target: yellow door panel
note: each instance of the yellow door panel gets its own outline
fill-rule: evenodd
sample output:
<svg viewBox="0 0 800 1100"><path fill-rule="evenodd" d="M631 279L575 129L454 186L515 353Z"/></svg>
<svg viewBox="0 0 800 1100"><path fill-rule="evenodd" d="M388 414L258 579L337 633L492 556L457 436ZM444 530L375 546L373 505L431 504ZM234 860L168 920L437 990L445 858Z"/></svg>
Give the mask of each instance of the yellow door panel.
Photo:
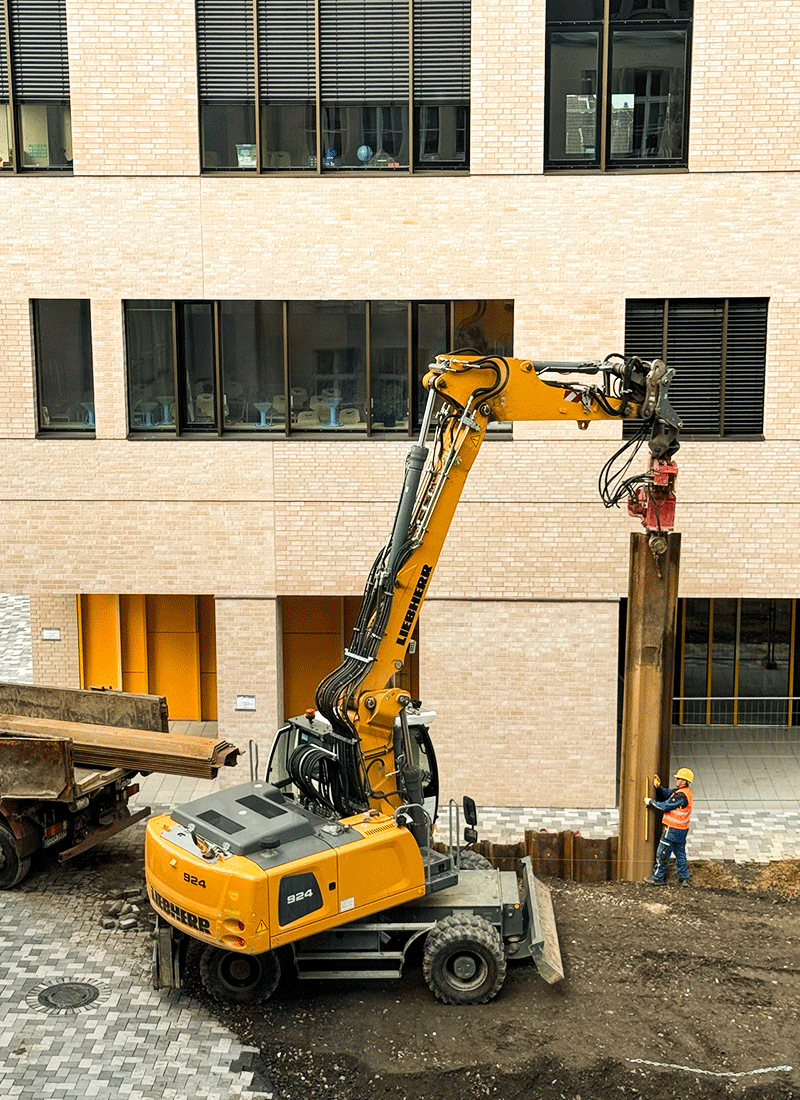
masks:
<svg viewBox="0 0 800 1100"><path fill-rule="evenodd" d="M120 638L123 690L142 693L148 693L147 646L147 633L145 599L144 595L119 595L120 623Z"/></svg>
<svg viewBox="0 0 800 1100"><path fill-rule="evenodd" d="M148 631L154 633L167 632L174 633L179 632L196 633L198 629L196 597L192 595L152 595L146 597Z"/></svg>
<svg viewBox="0 0 800 1100"><path fill-rule="evenodd" d="M326 633L341 636L342 628L341 618L342 614L341 600L337 597L286 596L281 600L283 625L283 633Z"/></svg>
<svg viewBox="0 0 800 1100"><path fill-rule="evenodd" d="M215 626L215 601L213 596L198 596L198 611L200 642L200 663L201 707L202 719L206 721L217 721L216 633Z"/></svg>
<svg viewBox="0 0 800 1100"><path fill-rule="evenodd" d="M200 664L196 601L195 596L146 596L146 607L148 634L148 679L150 693L166 696L171 720L201 721Z"/></svg>
<svg viewBox="0 0 800 1100"><path fill-rule="evenodd" d="M84 594L79 597L81 648L81 680L83 688L100 687L111 687L117 690L122 689L122 675L119 636L119 608L117 595L100 595Z"/></svg>

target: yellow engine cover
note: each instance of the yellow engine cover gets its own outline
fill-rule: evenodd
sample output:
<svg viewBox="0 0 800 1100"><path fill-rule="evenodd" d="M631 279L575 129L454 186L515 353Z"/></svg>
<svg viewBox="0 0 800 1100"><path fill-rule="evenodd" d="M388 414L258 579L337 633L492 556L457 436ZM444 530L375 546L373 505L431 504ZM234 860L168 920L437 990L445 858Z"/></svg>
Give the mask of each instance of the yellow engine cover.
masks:
<svg viewBox="0 0 800 1100"><path fill-rule="evenodd" d="M246 855L219 855L208 847L197 827L193 835L167 814L148 821L145 848L145 869L150 900L157 912L177 928L202 941L254 955L421 896L425 893L423 862L419 848L407 829L397 826L393 818L376 814L352 817L334 825L320 817L305 842L293 841Z"/></svg>

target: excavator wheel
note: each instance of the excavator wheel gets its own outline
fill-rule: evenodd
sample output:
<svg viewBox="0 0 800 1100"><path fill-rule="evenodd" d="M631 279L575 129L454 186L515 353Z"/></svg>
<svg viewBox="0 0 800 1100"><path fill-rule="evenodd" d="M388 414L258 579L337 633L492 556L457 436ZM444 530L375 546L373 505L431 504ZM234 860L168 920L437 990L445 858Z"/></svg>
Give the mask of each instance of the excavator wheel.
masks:
<svg viewBox="0 0 800 1100"><path fill-rule="evenodd" d="M494 927L483 918L472 913L452 914L437 922L426 938L423 959L423 972L427 983L437 999L447 1004L462 1005L485 1003L493 999L502 987L506 972L506 961L501 939Z"/></svg>
<svg viewBox="0 0 800 1100"><path fill-rule="evenodd" d="M489 860L482 854L472 849L465 849L459 853L460 868L466 870L492 870L493 866Z"/></svg>
<svg viewBox="0 0 800 1100"><path fill-rule="evenodd" d="M276 953L271 951L258 955L250 955L207 946L200 960L200 973L203 985L211 997L220 1002L259 1003L267 1000L277 987L281 973L280 962Z"/></svg>
<svg viewBox="0 0 800 1100"><path fill-rule="evenodd" d="M6 826L0 823L0 890L6 890L12 888L25 878L30 868L31 862L30 857L24 859L20 857L16 839Z"/></svg>

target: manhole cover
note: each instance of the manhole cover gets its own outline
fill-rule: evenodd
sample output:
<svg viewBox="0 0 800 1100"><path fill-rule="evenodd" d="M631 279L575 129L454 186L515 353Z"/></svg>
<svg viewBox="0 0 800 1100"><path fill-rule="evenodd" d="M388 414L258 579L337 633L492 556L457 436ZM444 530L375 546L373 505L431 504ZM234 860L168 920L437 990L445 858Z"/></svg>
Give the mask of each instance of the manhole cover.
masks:
<svg viewBox="0 0 800 1100"><path fill-rule="evenodd" d="M77 1013L106 998L109 991L107 986L91 982L79 982L66 979L58 982L41 982L25 996L29 1007L52 1014L66 1015Z"/></svg>
<svg viewBox="0 0 800 1100"><path fill-rule="evenodd" d="M93 985L86 983L67 982L62 984L53 985L39 992L38 997L39 1002L46 1007L60 1009L78 1008L87 1005L97 999L100 991Z"/></svg>

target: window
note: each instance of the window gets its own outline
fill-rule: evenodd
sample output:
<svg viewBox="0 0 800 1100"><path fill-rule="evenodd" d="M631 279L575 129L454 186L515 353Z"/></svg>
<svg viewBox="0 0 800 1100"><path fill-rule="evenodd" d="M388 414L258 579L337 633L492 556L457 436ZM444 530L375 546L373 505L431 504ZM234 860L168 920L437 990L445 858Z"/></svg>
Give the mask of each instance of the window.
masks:
<svg viewBox="0 0 800 1100"><path fill-rule="evenodd" d="M798 622L796 601L791 599L727 598L712 599L688 598L679 601L675 696L672 716L676 723L696 725L717 724L797 725L800 721L799 702L793 694L798 662Z"/></svg>
<svg viewBox="0 0 800 1100"><path fill-rule="evenodd" d="M626 306L625 353L647 359L660 358L676 371L670 389L670 401L683 422L682 435L700 438L761 438L763 423L768 300L761 298L736 298L732 299L661 299L628 301ZM634 427L626 423L625 434L630 435Z"/></svg>
<svg viewBox="0 0 800 1100"><path fill-rule="evenodd" d="M470 29L470 0L255 0L197 0L198 71L201 121L201 163L204 170L260 172L399 172L468 168Z"/></svg>
<svg viewBox="0 0 800 1100"><path fill-rule="evenodd" d="M420 383L434 356L455 346L489 354L511 354L513 341L513 303L509 301L295 301L181 302L137 300L125 304L126 353L130 434L167 435L301 434L414 435L427 396Z"/></svg>
<svg viewBox="0 0 800 1100"><path fill-rule="evenodd" d="M547 70L545 163L547 168L644 168L685 166L687 162L689 65L693 0L547 0Z"/></svg>
<svg viewBox="0 0 800 1100"><path fill-rule="evenodd" d="M72 170L72 148L65 0L0 0L0 171Z"/></svg>
<svg viewBox="0 0 800 1100"><path fill-rule="evenodd" d="M94 434L95 425L90 316L90 309L88 300L58 300L41 299L32 301L38 405L38 429L40 433L67 432L71 434Z"/></svg>

